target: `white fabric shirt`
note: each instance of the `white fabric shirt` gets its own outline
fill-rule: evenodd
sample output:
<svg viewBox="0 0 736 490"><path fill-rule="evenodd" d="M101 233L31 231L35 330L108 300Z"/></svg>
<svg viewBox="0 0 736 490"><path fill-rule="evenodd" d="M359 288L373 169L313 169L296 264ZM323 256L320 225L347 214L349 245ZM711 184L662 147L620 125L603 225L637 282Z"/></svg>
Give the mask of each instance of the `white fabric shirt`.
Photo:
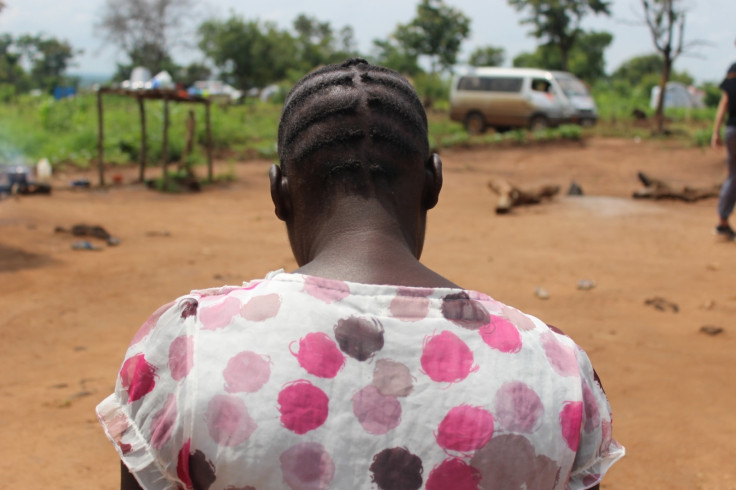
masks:
<svg viewBox="0 0 736 490"><path fill-rule="evenodd" d="M577 489L593 487L625 450L612 437L610 407L586 354L570 338L537 319L474 291L445 288L419 288L351 283L277 271L242 286L195 291L160 308L145 322L128 347L113 393L97 406L98 416L123 461L144 489L386 489Z"/></svg>

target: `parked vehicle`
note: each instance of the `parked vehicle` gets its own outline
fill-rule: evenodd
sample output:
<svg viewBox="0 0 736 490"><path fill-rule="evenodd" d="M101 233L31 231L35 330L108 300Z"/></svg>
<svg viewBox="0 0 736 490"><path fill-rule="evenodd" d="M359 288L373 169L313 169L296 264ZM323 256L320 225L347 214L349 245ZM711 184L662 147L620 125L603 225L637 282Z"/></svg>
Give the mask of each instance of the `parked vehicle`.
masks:
<svg viewBox="0 0 736 490"><path fill-rule="evenodd" d="M597 120L597 108L586 87L580 80L570 73L537 69L481 67L470 69L467 73L455 77L451 86L450 101L450 116L452 120L462 122L470 133L481 133L490 127L502 132L512 128L526 128L537 130L565 123L575 123L587 126L595 124Z"/></svg>

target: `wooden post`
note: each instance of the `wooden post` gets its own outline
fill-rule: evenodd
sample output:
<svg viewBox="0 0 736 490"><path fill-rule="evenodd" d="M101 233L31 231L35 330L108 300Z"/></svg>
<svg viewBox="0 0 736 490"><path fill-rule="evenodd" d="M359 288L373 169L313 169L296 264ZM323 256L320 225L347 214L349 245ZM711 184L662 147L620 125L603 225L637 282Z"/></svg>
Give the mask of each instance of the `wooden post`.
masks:
<svg viewBox="0 0 736 490"><path fill-rule="evenodd" d="M167 169L168 165L168 143L169 121L169 117L168 96L164 95L163 132L162 148L163 170L163 180L164 190L168 190L168 182L169 178Z"/></svg>
<svg viewBox="0 0 736 490"><path fill-rule="evenodd" d="M207 147L206 149L207 153L208 175L208 181L211 182L213 181L213 170L212 147L212 135L211 128L210 105L210 100L206 98L205 102L206 118L206 127Z"/></svg>
<svg viewBox="0 0 736 490"><path fill-rule="evenodd" d="M141 147L139 155L139 161L140 165L139 174L139 181L144 183L145 177L145 168L147 164L147 139L146 120L144 98L139 95L138 102L140 115L141 135Z"/></svg>
<svg viewBox="0 0 736 490"><path fill-rule="evenodd" d="M104 171L103 167L104 155L104 137L103 112L102 93L99 89L97 92L98 126L98 163L99 183L100 187L104 186Z"/></svg>

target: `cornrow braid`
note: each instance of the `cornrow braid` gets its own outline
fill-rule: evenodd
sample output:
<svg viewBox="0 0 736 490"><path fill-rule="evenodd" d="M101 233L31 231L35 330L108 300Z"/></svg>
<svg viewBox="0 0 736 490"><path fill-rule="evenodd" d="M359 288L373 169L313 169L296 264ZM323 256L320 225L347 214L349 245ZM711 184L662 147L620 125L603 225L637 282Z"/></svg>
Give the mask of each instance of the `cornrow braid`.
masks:
<svg viewBox="0 0 736 490"><path fill-rule="evenodd" d="M386 68L369 64L363 59L355 58L336 65L326 66L305 76L289 92L282 111L278 134L278 152L283 173L287 173L294 164L309 165L317 170L325 181L348 176L368 175L390 178L398 173L403 158L420 155L425 158L429 152L426 114L422 104L412 86L399 73ZM359 189L364 185L355 183Z"/></svg>

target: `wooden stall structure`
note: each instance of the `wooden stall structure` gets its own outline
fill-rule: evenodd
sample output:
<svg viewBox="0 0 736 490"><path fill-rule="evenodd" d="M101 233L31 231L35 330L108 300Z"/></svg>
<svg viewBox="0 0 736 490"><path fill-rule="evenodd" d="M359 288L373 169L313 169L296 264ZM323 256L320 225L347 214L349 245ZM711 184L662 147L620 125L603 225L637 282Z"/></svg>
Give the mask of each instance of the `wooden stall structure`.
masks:
<svg viewBox="0 0 736 490"><path fill-rule="evenodd" d="M195 95L190 95L184 91L175 89L143 89L137 90L117 88L100 88L97 92L98 126L98 169L100 186L105 186L104 171L104 118L103 95L108 94L131 97L138 101L140 115L141 137L141 149L139 153L139 180L144 183L145 175L145 168L147 164L147 147L145 99L164 101L162 152L162 164L164 184L168 184L168 148L169 118L169 102L194 103L205 104L206 148L208 172L208 180L213 181L212 140L210 110L211 102L209 98Z"/></svg>

